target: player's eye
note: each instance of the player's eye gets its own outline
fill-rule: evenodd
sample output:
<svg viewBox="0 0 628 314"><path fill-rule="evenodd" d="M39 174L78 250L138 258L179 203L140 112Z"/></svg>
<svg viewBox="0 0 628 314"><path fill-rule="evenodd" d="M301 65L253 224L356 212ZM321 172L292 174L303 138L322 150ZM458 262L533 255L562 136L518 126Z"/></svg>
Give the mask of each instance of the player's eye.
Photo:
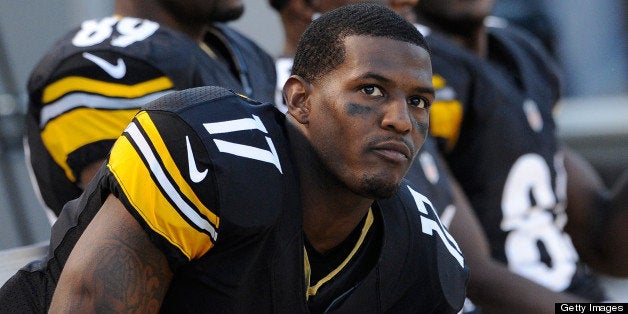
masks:
<svg viewBox="0 0 628 314"><path fill-rule="evenodd" d="M429 107L429 102L425 99L422 97L414 96L416 97L410 97L408 100L408 104L413 107L424 109L430 108Z"/></svg>
<svg viewBox="0 0 628 314"><path fill-rule="evenodd" d="M382 91L379 87L370 85L372 86L365 86L361 88L361 92L365 93L366 95L380 97L378 96L383 96L383 92Z"/></svg>

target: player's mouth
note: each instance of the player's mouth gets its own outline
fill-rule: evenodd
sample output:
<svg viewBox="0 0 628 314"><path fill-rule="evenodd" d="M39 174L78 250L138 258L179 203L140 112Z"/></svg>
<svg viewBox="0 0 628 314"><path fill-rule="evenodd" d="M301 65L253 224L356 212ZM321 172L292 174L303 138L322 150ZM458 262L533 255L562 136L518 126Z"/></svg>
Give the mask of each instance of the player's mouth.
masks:
<svg viewBox="0 0 628 314"><path fill-rule="evenodd" d="M373 151L385 160L396 163L403 163L407 162L412 159L412 151L408 145L401 141L394 140L383 142L378 144L373 147Z"/></svg>

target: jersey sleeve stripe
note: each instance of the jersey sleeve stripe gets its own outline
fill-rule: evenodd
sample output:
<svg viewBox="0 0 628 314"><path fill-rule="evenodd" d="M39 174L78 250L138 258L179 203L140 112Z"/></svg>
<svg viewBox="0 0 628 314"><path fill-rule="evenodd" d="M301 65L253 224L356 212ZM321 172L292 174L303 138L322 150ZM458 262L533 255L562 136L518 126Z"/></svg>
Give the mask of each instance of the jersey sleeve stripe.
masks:
<svg viewBox="0 0 628 314"><path fill-rule="evenodd" d="M48 104L43 107L40 114L40 127L44 128L49 121L63 114L76 108L85 107L113 110L124 109L138 109L143 105L173 91L172 89L160 91L145 95L141 97L128 99L120 98L114 98L98 95L82 93L73 93L61 98L54 102ZM125 126L131 121L127 120ZM122 127L120 131L124 129Z"/></svg>
<svg viewBox="0 0 628 314"><path fill-rule="evenodd" d="M150 170L151 174L165 194L172 202L176 210L186 219L190 221L191 226L196 228L200 231L208 233L214 242L217 238L217 230L219 223L219 218L203 204L184 178L149 116L146 112L140 112L136 117L136 122L130 125L125 132L129 135L133 142L142 156Z"/></svg>
<svg viewBox="0 0 628 314"><path fill-rule="evenodd" d="M152 231L160 235L176 248L190 260L207 252L213 245L211 237L207 233L200 232L189 224L172 205L171 201L164 195L157 182L146 178L154 178L136 149L126 136L122 136L117 141L112 150L108 166L130 204L133 207L128 209L136 212Z"/></svg>
<svg viewBox="0 0 628 314"><path fill-rule="evenodd" d="M128 85L115 83L105 82L93 79L75 76L70 76L57 81L51 84L43 90L42 103L45 104L54 101L66 94L73 92L82 92L99 94L110 97L131 98L141 97L147 94L172 88L174 86L171 80L167 77L163 76L133 85Z"/></svg>
<svg viewBox="0 0 628 314"><path fill-rule="evenodd" d="M122 132L139 109L120 110L108 111L89 108L79 108L63 115L49 123L44 129L41 134L42 140L54 160L64 171L69 180L76 183L76 178L67 162L69 155L76 150L83 146L103 140L114 140L119 137Z"/></svg>
<svg viewBox="0 0 628 314"><path fill-rule="evenodd" d="M140 122L141 126L148 136L153 146L159 154L160 157L166 169L173 169L167 173L173 178L175 184L186 198L191 201L195 208L199 210L204 219L208 219L211 224L218 227L219 223L219 217L206 207L183 176L177 165L169 152L158 131L154 124L146 112L140 112L136 117L137 121Z"/></svg>
<svg viewBox="0 0 628 314"><path fill-rule="evenodd" d="M130 135L134 142L139 148L142 155L147 161L150 171L156 178L159 184L165 191L168 196L175 204L178 209L198 228L207 231L211 236L214 241L217 237L217 232L212 223L202 216L184 200L183 196L179 194L174 185L180 182L171 182L166 174L167 169L163 169L157 157L152 151L147 139L143 137L137 125L133 122L125 131ZM169 157L162 154L169 155L166 149L165 152L157 148L161 158ZM171 175L178 175L170 172ZM183 178L179 173L178 177ZM175 165L176 172L178 171Z"/></svg>

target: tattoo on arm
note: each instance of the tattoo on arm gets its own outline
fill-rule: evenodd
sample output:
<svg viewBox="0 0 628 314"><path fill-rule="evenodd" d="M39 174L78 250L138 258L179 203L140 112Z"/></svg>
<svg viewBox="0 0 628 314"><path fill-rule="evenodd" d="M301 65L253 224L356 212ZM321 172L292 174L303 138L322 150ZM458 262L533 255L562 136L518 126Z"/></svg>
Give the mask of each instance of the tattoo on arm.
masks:
<svg viewBox="0 0 628 314"><path fill-rule="evenodd" d="M135 247L139 244L144 243L144 239L138 241L137 237L146 237L145 233L138 235L134 238L123 233L120 238L110 239L111 243L101 248L102 262L96 266L93 274L87 274L89 281L93 280L101 295L106 297L101 300L97 300L94 305L97 312L134 312L141 309L151 312L158 312L163 297L168 287L169 280L162 280L165 278L170 279L169 275L159 266L151 262L157 257L152 255L162 253Z"/></svg>
<svg viewBox="0 0 628 314"><path fill-rule="evenodd" d="M117 199L110 197L94 218L77 243L68 260L59 280L51 306L51 312L125 312L154 313L159 312L160 306L169 286L172 274L166 259L162 252L150 241L148 236Z"/></svg>

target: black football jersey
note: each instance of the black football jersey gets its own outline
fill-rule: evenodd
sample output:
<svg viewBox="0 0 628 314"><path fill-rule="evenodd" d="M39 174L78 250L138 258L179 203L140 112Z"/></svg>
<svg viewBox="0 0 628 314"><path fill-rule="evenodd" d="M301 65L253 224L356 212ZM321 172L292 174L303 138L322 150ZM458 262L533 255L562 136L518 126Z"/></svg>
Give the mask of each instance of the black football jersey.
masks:
<svg viewBox="0 0 628 314"><path fill-rule="evenodd" d="M453 199L453 192L452 192L449 179L438 155L439 153L437 149L436 144L432 136L428 136L425 141L413 163L405 177L409 181L424 195L429 198L443 223L448 226L456 210Z"/></svg>
<svg viewBox="0 0 628 314"><path fill-rule="evenodd" d="M28 84L29 104L26 120L27 132L27 152L38 189L46 206L57 215L65 203L81 194L77 176L86 165L105 158L115 140L142 105L174 90L207 85L219 85L262 101L272 101L275 83L273 59L251 41L225 25L217 24L207 33L205 43L200 46L187 36L151 21L128 17L112 17L87 21L58 41L33 70Z"/></svg>
<svg viewBox="0 0 628 314"><path fill-rule="evenodd" d="M303 267L304 252L298 184L290 159L283 128L283 115L271 105L256 106L240 97L221 90L194 89L164 97L140 112L114 146L107 166L112 176L112 188L164 252L175 270L175 277L164 306L170 309L195 311L200 308L213 308L220 312L276 311L280 309L300 312L305 307L306 283ZM377 274L369 271L367 278L375 275L373 285L392 284L391 278L407 273L405 267L390 267L395 261L432 269L433 273L408 276L387 300L391 304L367 301L358 295L373 293L367 279L349 283L348 288L328 297L328 307L347 310L399 308L400 302L408 302L409 308L452 311L462 305L466 275L463 258L457 245L440 222L429 200L404 182L399 194L389 200L382 200L373 206L373 218L382 230L380 247L368 249L369 254L380 254L381 258L357 259L376 261ZM334 291L333 287L346 285L347 273L360 268L350 261L319 285L320 292ZM431 281L434 286L422 290L423 298L413 294L423 280ZM238 301L244 295L249 302L243 303ZM189 301L196 294L198 301ZM386 279L378 278L390 272ZM403 252L416 252L407 256ZM141 178L155 178L147 181Z"/></svg>
<svg viewBox="0 0 628 314"><path fill-rule="evenodd" d="M221 88L202 87L169 94L150 104L138 113L113 146L108 160L80 198L67 203L54 226L48 259L23 269L9 281L11 286L22 286L22 292L8 301L2 298L4 291L0 291L0 308L8 302L47 309L60 272L75 243L109 194L116 195L147 232L153 242L165 255L174 273L173 279L162 308L163 312L272 313L305 313L309 311L308 296L317 302L317 308L327 311L370 313L393 312L456 313L463 303L468 272L457 244L440 221L430 200L404 180L398 192L390 198L374 202L364 226L375 225L374 239L356 241L357 253L318 283L308 285L298 180L292 164L285 131L285 116L270 104L260 104ZM362 275L357 279L349 274L359 270ZM360 264L365 262L371 263L366 271Z"/></svg>
<svg viewBox="0 0 628 314"><path fill-rule="evenodd" d="M475 209L489 240L493 256L507 264L510 269L555 291L567 290L593 300L603 300L603 294L594 279L581 264L569 237L563 230L567 218L564 210L566 205L566 175L558 145L553 110L560 96L560 80L557 69L549 56L526 34L510 27L489 27L489 58L482 59L450 42L437 34L430 34L427 38L430 43L437 100L431 108L431 133L436 137L453 173L459 181Z"/></svg>

